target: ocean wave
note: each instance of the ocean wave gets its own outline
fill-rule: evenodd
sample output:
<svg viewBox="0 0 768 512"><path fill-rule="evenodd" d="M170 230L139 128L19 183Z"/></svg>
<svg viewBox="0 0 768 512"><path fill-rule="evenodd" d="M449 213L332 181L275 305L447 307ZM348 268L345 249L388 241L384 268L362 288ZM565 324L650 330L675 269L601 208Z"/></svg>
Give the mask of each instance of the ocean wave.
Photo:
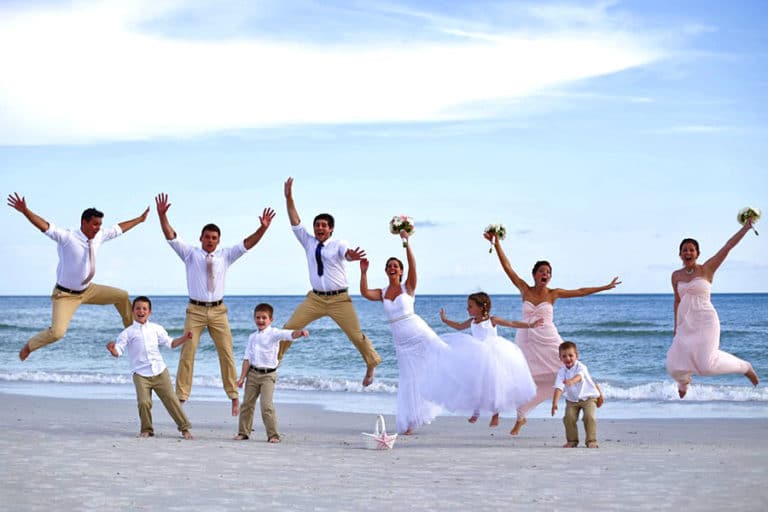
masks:
<svg viewBox="0 0 768 512"><path fill-rule="evenodd" d="M768 389L749 386L741 386L692 384L689 388L684 401L689 402L710 402L715 401L738 402L768 402ZM601 388L607 401L611 399L634 401L680 401L676 383L667 381L661 381L637 385L626 388L615 386L608 383L601 383Z"/></svg>
<svg viewBox="0 0 768 512"><path fill-rule="evenodd" d="M387 379L377 379L372 385L365 387L358 381L320 377L281 376L277 384L278 389L301 391L325 391L345 393L368 393L397 394L397 384L395 380ZM25 383L70 384L83 384L87 385L102 384L133 385L131 375L121 374L61 372L0 372L0 381ZM768 402L768 388L759 388L748 386L692 384L685 398L685 402ZM659 381L626 387L617 386L608 382L601 382L601 387L607 400L679 402L676 383L667 381ZM223 386L220 377L199 376L194 378L193 385L219 389Z"/></svg>

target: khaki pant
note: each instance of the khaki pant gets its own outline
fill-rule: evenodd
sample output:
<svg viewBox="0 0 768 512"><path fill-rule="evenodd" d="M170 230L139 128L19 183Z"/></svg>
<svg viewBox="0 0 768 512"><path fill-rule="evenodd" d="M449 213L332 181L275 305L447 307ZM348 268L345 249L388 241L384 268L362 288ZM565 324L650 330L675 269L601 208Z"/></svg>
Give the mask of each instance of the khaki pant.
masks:
<svg viewBox="0 0 768 512"><path fill-rule="evenodd" d="M142 433L154 434L151 414L152 402L152 391L155 392L176 424L179 431L190 430L191 424L183 411L181 405L174 392L170 377L169 371L166 369L154 377L146 377L133 373L133 379L136 391Z"/></svg>
<svg viewBox="0 0 768 512"><path fill-rule="evenodd" d="M176 376L176 394L180 400L187 400L191 393L195 356L202 329L207 328L217 350L223 387L229 399L238 399L237 376L233 353L233 341L227 315L228 310L224 303L214 307L208 307L189 304L186 310L185 332L192 332L192 338L183 344Z"/></svg>
<svg viewBox="0 0 768 512"><path fill-rule="evenodd" d="M37 333L27 341L31 352L55 342L62 338L66 334L68 327L75 312L81 304L114 305L121 317L125 327L130 326L133 322L131 305L128 293L122 289L95 284L91 284L83 293L77 294L70 293L54 288L51 296L52 306L52 316L51 325L46 329Z"/></svg>
<svg viewBox="0 0 768 512"><path fill-rule="evenodd" d="M279 436L277 425L277 418L273 402L273 398L277 377L277 371L266 374L250 369L247 375L244 398L240 410L238 433L243 436L250 437L253 425L254 412L256 400L260 397L260 405L262 420L264 424L268 441Z"/></svg>
<svg viewBox="0 0 768 512"><path fill-rule="evenodd" d="M380 363L381 359L371 342L361 330L358 318L353 306L352 300L347 292L329 296L322 296L310 291L303 302L299 305L283 328L291 330L298 330L302 329L312 322L322 317L327 316L331 317L338 326L344 331L348 338L356 347L368 367L375 367ZM291 345L292 340L281 340L278 358L281 362L285 353Z"/></svg>
<svg viewBox="0 0 768 512"><path fill-rule="evenodd" d="M587 444L597 441L596 414L597 402L597 398L589 398L576 402L571 402L566 400L566 410L563 420L566 431L566 442L578 447L579 439L577 423L580 411L583 411L583 420Z"/></svg>

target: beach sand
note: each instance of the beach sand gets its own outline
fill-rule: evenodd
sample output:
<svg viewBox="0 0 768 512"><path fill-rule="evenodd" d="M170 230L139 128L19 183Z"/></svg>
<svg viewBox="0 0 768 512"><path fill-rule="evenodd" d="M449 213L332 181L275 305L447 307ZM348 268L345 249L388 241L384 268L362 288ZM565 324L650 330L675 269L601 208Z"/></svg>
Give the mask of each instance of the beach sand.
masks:
<svg viewBox="0 0 768 512"><path fill-rule="evenodd" d="M185 405L196 440L183 441L159 400L154 401L155 438L137 439L138 417L134 400L62 399L0 394L0 454L0 503L3 510L150 510L266 510L367 511L499 509L555 511L666 510L765 510L768 499L768 423L766 419L695 419L599 420L600 449L561 449L564 434L561 419L531 419L519 437L509 436L509 418L498 429L488 429L486 417L473 426L460 416L441 417L412 436L399 436L393 451L365 450L361 432L372 432L376 415L332 412L311 405L277 404L282 444L266 444L258 410L251 439L239 442L230 440L237 430L237 420L228 416L229 402L190 402Z"/></svg>

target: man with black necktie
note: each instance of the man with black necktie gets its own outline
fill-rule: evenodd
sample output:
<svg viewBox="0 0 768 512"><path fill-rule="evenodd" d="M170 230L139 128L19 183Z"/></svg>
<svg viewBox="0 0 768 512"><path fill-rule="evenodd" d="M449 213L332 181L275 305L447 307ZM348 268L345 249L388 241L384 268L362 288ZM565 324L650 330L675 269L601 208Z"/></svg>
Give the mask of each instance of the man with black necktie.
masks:
<svg viewBox="0 0 768 512"><path fill-rule="evenodd" d="M308 263L310 281L312 288L304 300L296 309L283 328L290 330L301 330L313 321L325 316L330 316L345 333L358 350L366 363L367 370L362 385L367 386L373 382L375 367L382 361L372 343L362 331L348 291L348 281L344 263L348 261L356 261L365 257L365 252L359 248L351 249L346 241L331 239L334 228L334 219L330 214L322 213L316 216L313 222L314 237L301 224L292 194L293 178L288 178L284 186L288 216L294 234L305 249ZM291 340L282 340L278 357L280 361L291 344Z"/></svg>
<svg viewBox="0 0 768 512"><path fill-rule="evenodd" d="M18 354L22 362L34 351L44 346L55 342L65 335L71 320L79 306L83 304L114 305L121 316L125 327L130 326L133 322L131 305L128 293L121 289L92 283L96 267L95 254L102 243L116 238L140 223L144 222L149 212L149 206L139 217L119 223L105 230L101 229L104 213L94 208L88 208L82 212L80 229L76 231L60 228L40 217L28 208L24 197L15 193L8 196L8 205L20 212L37 228L50 238L57 242L59 259L57 270L57 280L51 296L52 306L52 319L50 327L36 334L26 342Z"/></svg>
<svg viewBox="0 0 768 512"><path fill-rule="evenodd" d="M225 392L232 402L232 416L239 415L239 392L237 386L237 371L234 359L232 335L227 315L228 310L223 300L226 272L229 266L259 242L276 214L271 208L265 208L259 218L260 228L233 247L218 248L220 241L220 229L214 224L208 224L203 227L200 238L201 247L194 247L181 240L169 223L167 212L170 207L167 194L161 193L155 199L162 230L168 243L185 264L187 285L190 299L187 307L184 332L192 332L192 338L182 346L176 378L176 395L182 403L190 398L196 350L202 330L207 328L216 348L219 360L222 381Z"/></svg>

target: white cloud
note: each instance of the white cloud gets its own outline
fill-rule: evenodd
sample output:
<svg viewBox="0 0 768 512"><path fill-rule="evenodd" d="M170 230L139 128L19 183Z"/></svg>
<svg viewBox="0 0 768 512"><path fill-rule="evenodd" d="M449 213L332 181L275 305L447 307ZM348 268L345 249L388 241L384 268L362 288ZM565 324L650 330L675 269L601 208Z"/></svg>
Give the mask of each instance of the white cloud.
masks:
<svg viewBox="0 0 768 512"><path fill-rule="evenodd" d="M225 40L184 40L138 30L139 23L173 12L175 2L131 3L110 2L97 4L77 4L67 9L42 8L2 13L0 20L0 97L0 144L83 143L108 140L130 140L169 136L189 136L220 131L298 124L423 122L491 118L498 114L494 101L508 109L510 99L529 97L556 85L645 65L661 55L650 43L614 29L538 34L499 31L497 26L492 33L457 30L453 19L454 40L359 44L352 45L276 41L257 37ZM483 109L465 107L482 102Z"/></svg>

